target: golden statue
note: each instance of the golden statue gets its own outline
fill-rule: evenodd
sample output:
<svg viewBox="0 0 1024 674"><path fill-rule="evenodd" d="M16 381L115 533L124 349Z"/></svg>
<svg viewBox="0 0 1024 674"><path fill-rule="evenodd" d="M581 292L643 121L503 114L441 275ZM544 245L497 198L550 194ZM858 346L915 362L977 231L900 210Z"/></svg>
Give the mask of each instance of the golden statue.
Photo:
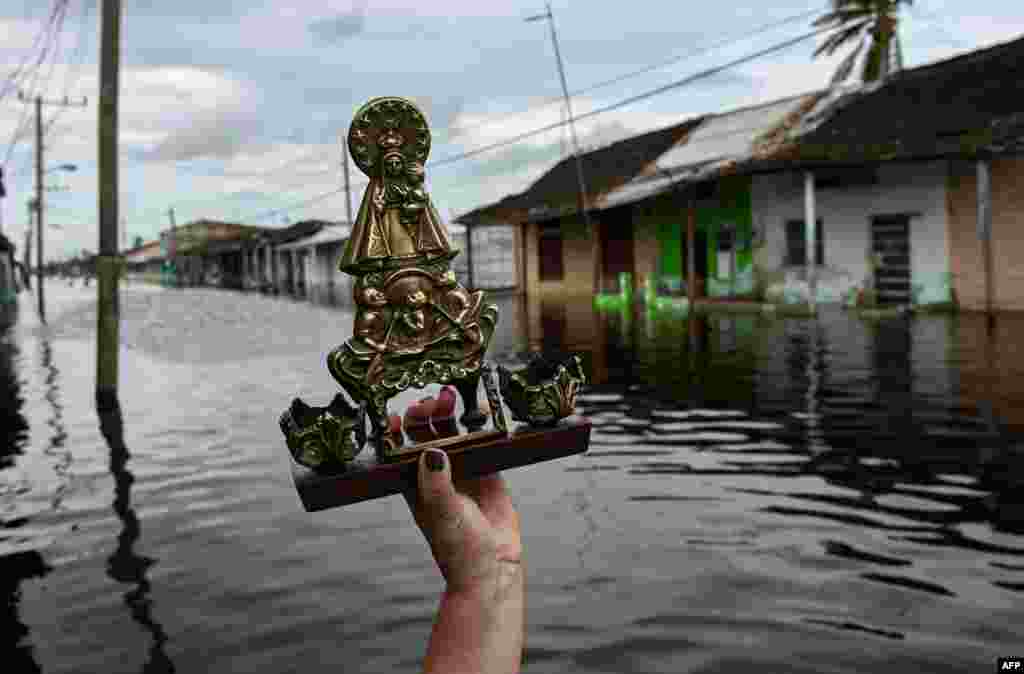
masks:
<svg viewBox="0 0 1024 674"><path fill-rule="evenodd" d="M424 163L429 147L429 132L422 114L409 102L395 98L377 98L364 105L357 114L348 138L349 148L359 168L370 178L349 240L339 264L340 270L356 275L391 266L401 266L413 261L449 260L459 253L453 248L445 227L424 188Z"/></svg>
<svg viewBox="0 0 1024 674"><path fill-rule="evenodd" d="M391 96L371 100L356 112L348 137L348 147L358 167L370 178L352 232L339 263L339 269L355 277L352 296L357 307L352 338L328 354L328 369L355 402L364 404L374 429L374 439L380 459L392 457L401 449L387 433L387 400L405 389L435 383L454 383L464 401L463 424L474 429L487 419L478 409L477 394L483 359L497 320L497 307L484 302L483 291L471 292L459 284L449 263L456 254L445 228L424 187L424 164L430 147L430 135L423 114L409 101Z"/></svg>
<svg viewBox="0 0 1024 674"><path fill-rule="evenodd" d="M370 179L338 268L354 277L355 322L352 337L327 354L329 372L356 405L350 405L340 393L329 406L313 407L296 398L279 420L294 460L295 483L306 510L317 510L407 491L416 484L416 454L429 445L442 448L452 457L452 474L461 479L584 452L589 444L591 423L584 419L562 420L573 413L577 391L585 379L578 357L561 366L538 361L522 371L500 371L507 401L516 418L531 425L510 433L493 368L483 361L498 319L498 307L484 301L484 293L462 287L449 265L457 252L424 187L424 169L431 137L422 113L409 101L395 97L374 98L358 110L348 133L348 147L357 165ZM411 446L389 425L388 400L410 388L423 388L432 384L454 384L462 401L461 432ZM376 457L368 462L357 456L367 439L364 417L369 417ZM482 380L490 414L480 409L477 390ZM481 430L490 415L494 429Z"/></svg>

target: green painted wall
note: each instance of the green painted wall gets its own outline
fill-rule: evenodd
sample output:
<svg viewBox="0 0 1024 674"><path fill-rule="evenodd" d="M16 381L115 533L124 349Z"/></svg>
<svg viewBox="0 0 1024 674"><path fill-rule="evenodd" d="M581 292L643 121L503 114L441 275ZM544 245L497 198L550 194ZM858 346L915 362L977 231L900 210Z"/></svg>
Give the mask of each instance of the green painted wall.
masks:
<svg viewBox="0 0 1024 674"><path fill-rule="evenodd" d="M659 222L657 228L657 236L659 244L659 256L657 268L658 277L674 276L680 278L684 276L682 251L683 241L683 228L678 220Z"/></svg>
<svg viewBox="0 0 1024 674"><path fill-rule="evenodd" d="M697 226L707 233L708 249L708 274L710 279L719 277L718 262L718 232L720 227L728 222L737 226L737 236L742 246L737 255L737 272L744 270L752 264L752 252L749 247L752 224L750 180L742 178L722 179L719 185L719 197L717 205L697 207Z"/></svg>
<svg viewBox="0 0 1024 674"><path fill-rule="evenodd" d="M737 254L737 272L744 271L753 263L753 253L749 246L752 228L750 180L746 178L723 179L720 185L718 204L712 205L698 205L696 216L696 227L705 232L707 237L708 274L711 279L718 276L718 230L725 222L737 225L737 236L743 246ZM657 221L657 234L659 245L659 256L657 268L659 276L685 277L682 252L685 238L686 204L681 200L660 199L656 203L655 212L661 214L653 216Z"/></svg>

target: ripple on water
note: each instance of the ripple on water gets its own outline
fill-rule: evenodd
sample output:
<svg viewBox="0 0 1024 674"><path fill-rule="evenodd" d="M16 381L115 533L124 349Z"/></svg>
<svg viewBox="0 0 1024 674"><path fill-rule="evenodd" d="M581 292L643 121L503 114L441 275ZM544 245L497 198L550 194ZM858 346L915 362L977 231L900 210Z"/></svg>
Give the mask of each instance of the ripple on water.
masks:
<svg viewBox="0 0 1024 674"><path fill-rule="evenodd" d="M755 339L718 342L733 323L712 323L698 381L672 343L631 332L630 350L609 345L606 356L633 361L644 379L592 383L578 401L595 424L589 456L508 474L523 521L533 580L525 661L539 671L795 672L974 671L1004 644L1021 642L1024 545L1004 510L1008 494L985 489L972 474L987 429L965 401L971 381L942 359L963 357L955 342L971 332L969 316L952 325L918 317L911 325L940 327L913 344L913 394L902 378L882 376L905 348L898 326L867 330L859 321L823 315L817 353L821 377L816 412L807 413L808 322L755 324ZM139 350L123 350L126 441L131 453L117 475L95 425L90 378L96 315L93 306L52 312L52 329L16 336L21 353L13 366L29 427L0 482L0 551L20 551L51 567L42 578L11 569L7 611L31 631L24 641L45 671L158 671L165 656L177 671L277 672L288 666L381 672L419 667L442 582L400 498L312 515L301 510L288 474L275 418L295 393L319 400L336 389L323 369L323 353L350 331L351 314L241 293L185 290L124 298L122 332ZM42 450L57 436L53 401L58 401L72 463L64 475ZM50 340L56 376L40 362L42 339ZM920 451L924 439L935 447L935 462ZM672 367L646 365L670 352ZM815 450L848 447L847 454Z"/></svg>

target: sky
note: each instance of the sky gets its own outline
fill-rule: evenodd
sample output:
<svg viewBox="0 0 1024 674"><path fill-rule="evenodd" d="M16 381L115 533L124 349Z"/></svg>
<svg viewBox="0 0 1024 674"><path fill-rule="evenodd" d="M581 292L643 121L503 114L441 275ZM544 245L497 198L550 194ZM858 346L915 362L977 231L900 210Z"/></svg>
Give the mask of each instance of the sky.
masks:
<svg viewBox="0 0 1024 674"><path fill-rule="evenodd" d="M545 10L541 0L123 0L119 138L119 210L127 240L153 240L170 225L170 208L178 224L203 218L277 227L305 219L346 220L342 142L356 108L372 97L391 94L412 99L425 113L433 135L425 184L445 220L525 189L570 151L568 130L558 129L460 160L458 156L564 119L560 81L547 22L523 20ZM28 96L87 101L84 107L43 106L47 259L61 259L98 248L97 143L99 11L98 0L7 0L0 4L0 162L5 167L7 198L1 199L3 232L21 246L34 187L34 106L22 103L8 81L22 62L42 64L16 82ZM715 2L552 0L552 10L575 115L601 108L808 33L815 13L829 3L804 0L719 0ZM689 119L824 88L841 57L812 59L817 37L791 47L576 124L583 149ZM1017 0L916 0L900 19L906 68L1024 36L1024 15ZM44 54L39 38L55 5L68 2L60 33ZM353 209L358 208L366 178L351 164ZM669 64L600 88L593 86L670 60Z"/></svg>

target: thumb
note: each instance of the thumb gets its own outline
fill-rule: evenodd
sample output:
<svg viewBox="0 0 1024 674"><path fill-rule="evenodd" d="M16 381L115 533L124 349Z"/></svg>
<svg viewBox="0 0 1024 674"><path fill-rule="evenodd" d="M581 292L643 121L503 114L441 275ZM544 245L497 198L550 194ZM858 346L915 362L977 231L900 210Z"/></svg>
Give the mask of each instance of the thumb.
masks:
<svg viewBox="0 0 1024 674"><path fill-rule="evenodd" d="M452 538L462 526L462 506L452 481L450 462L446 453L438 449L427 449L421 455L418 468L418 483L424 523L435 543L441 543Z"/></svg>

